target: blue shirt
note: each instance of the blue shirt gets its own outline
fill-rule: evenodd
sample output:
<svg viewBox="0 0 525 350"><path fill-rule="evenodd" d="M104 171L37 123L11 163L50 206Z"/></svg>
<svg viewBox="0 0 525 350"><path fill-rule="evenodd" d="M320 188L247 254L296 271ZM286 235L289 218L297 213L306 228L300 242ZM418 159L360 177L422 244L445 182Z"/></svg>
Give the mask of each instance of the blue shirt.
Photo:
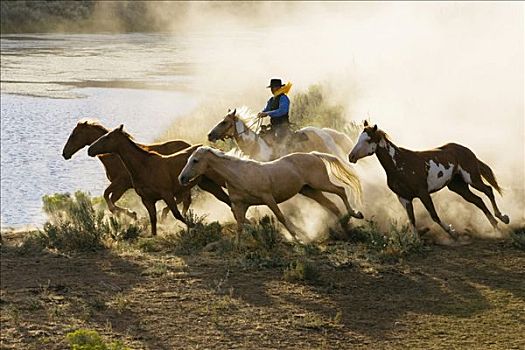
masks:
<svg viewBox="0 0 525 350"><path fill-rule="evenodd" d="M263 111L267 113L271 118L278 118L288 114L289 110L290 102L289 98L284 94L282 94L281 96L280 94L279 104L279 108L275 110L270 110L270 106L271 104L272 98L269 99L266 106Z"/></svg>

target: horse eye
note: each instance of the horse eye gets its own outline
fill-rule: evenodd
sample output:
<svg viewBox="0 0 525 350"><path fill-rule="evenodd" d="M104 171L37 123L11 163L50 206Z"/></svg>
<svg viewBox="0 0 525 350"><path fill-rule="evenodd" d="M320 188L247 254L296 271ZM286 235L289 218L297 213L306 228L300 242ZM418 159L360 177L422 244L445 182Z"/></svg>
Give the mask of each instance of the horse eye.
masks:
<svg viewBox="0 0 525 350"><path fill-rule="evenodd" d="M223 125L226 124L226 123L227 122L223 121L219 124Z"/></svg>
<svg viewBox="0 0 525 350"><path fill-rule="evenodd" d="M198 160L197 159L193 159L193 163L198 163Z"/></svg>

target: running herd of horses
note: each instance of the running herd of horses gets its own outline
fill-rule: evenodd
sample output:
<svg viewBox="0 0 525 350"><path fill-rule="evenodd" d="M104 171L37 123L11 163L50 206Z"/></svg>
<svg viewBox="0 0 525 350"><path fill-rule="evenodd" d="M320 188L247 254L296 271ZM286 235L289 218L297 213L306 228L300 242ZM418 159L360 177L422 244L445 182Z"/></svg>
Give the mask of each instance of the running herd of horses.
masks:
<svg viewBox="0 0 525 350"><path fill-rule="evenodd" d="M131 210L119 207L115 204L128 189L134 188L148 212L153 236L157 234L157 220L156 201L163 200L167 206L162 212L163 218L171 211L175 218L186 224L185 214L191 204L191 188L198 186L229 206L237 223L236 240L238 244L244 225L248 222L245 215L250 206L267 205L296 241L300 240L299 229L283 214L278 205L299 193L315 201L338 217L342 215L340 209L325 193L335 194L342 200L347 212L346 220L351 217L361 219L364 215L351 207L346 193L361 197L361 184L350 163L356 163L359 159L375 154L386 172L388 186L397 196L407 213L413 232L417 233L412 201L418 197L433 218L454 240L458 236L453 227L444 223L436 213L430 194L446 187L481 209L495 229L497 221L479 196L470 191L469 186L483 193L490 199L496 217L507 225L510 221L508 216L501 213L496 204L493 188L501 194L501 190L490 167L477 158L471 150L454 142L429 151L413 151L396 146L383 131L365 121L363 130L355 144L347 135L328 128L305 127L296 132L303 134L304 142L270 144L249 127L248 116L231 109L227 115L207 134L210 142L232 138L246 157L238 157L201 144L193 145L181 140L149 145L137 143L121 126L111 131L96 122L80 121L71 133L63 150L63 158L68 159L81 149L89 145L88 156L100 158L110 183L104 192L104 198L111 213L118 215L122 213L136 219L136 214ZM183 202L182 215L176 205Z"/></svg>

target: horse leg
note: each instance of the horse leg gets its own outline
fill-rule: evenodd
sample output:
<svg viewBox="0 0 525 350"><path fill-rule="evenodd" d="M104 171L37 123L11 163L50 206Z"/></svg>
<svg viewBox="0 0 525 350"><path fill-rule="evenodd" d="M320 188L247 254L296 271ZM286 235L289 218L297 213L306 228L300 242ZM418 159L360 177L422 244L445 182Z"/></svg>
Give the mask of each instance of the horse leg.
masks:
<svg viewBox="0 0 525 350"><path fill-rule="evenodd" d="M452 225L447 225L442 222L439 217L436 211L429 193L426 194L419 197L422 202L427 210L430 214L432 219L438 224L453 238L457 238L457 234Z"/></svg>
<svg viewBox="0 0 525 350"><path fill-rule="evenodd" d="M418 234L416 227L415 217L414 213L412 200L409 200L398 196L398 199L406 210L414 235Z"/></svg>
<svg viewBox="0 0 525 350"><path fill-rule="evenodd" d="M136 220L138 215L133 211L120 207L115 204L130 187L126 184L118 181L113 181L104 192L104 198L108 206L108 208L112 214L117 215L123 213Z"/></svg>
<svg viewBox="0 0 525 350"><path fill-rule="evenodd" d="M107 204L109 210L113 215L117 215L118 213L117 207L114 204L111 200L110 196L113 191L114 187L114 185L112 182L105 190L103 196Z"/></svg>
<svg viewBox="0 0 525 350"><path fill-rule="evenodd" d="M309 198L315 201L325 208L334 213L337 217L341 217L341 212L337 206L320 191L312 188L308 186L304 186L301 190L300 193Z"/></svg>
<svg viewBox="0 0 525 350"><path fill-rule="evenodd" d="M184 195L182 199L183 206L182 211L182 215L185 216L186 216L187 213L191 204L191 191L187 191Z"/></svg>
<svg viewBox="0 0 525 350"><path fill-rule="evenodd" d="M488 185L483 182L480 175L474 176L473 175L471 179L471 186L480 191L484 193L490 200L494 210L496 217L506 224L509 224L510 220L508 216L501 213L496 203L495 198L492 187Z"/></svg>
<svg viewBox="0 0 525 350"><path fill-rule="evenodd" d="M296 243L299 243L296 232L296 228L292 223L288 221L279 208L273 196L267 196L269 197L263 199L265 204L269 207L276 216L279 221L283 224L290 233L292 235L293 239Z"/></svg>
<svg viewBox="0 0 525 350"><path fill-rule="evenodd" d="M155 204L156 201L143 198L142 197L142 201L148 212L150 219L152 235L156 237L157 231L157 226L156 228L157 220L157 216Z"/></svg>
<svg viewBox="0 0 525 350"><path fill-rule="evenodd" d="M343 201L349 215L354 218L363 219L364 216L361 212L353 210L350 205L348 201L344 187L338 186L332 183L328 180L327 182L321 182L320 186L313 187L314 189L335 194L340 197L342 201Z"/></svg>
<svg viewBox="0 0 525 350"><path fill-rule="evenodd" d="M189 191L184 195L183 194L182 199L176 201L177 204L181 202L183 203L182 216L186 216L188 210L190 205L191 205L191 192ZM161 217L161 221L162 221L166 220L167 216L171 209L167 206L162 210Z"/></svg>
<svg viewBox="0 0 525 350"><path fill-rule="evenodd" d="M247 220L245 215L248 208L248 206L243 203L236 202L238 203L232 203L231 208L232 211L235 219L236 219L237 223L237 227L236 234L235 243L238 247L240 244L240 237L243 231L243 225Z"/></svg>
<svg viewBox="0 0 525 350"><path fill-rule="evenodd" d="M161 222L164 222L166 220L167 216L170 211L170 208L167 206L163 208L161 215Z"/></svg>
<svg viewBox="0 0 525 350"><path fill-rule="evenodd" d="M199 187L204 190L210 193L216 198L231 207L231 202L229 196L224 191L221 186L220 186L205 176L202 176L198 184Z"/></svg>
<svg viewBox="0 0 525 350"><path fill-rule="evenodd" d="M461 179L456 177L451 181L447 187L452 191L458 194L462 197L467 201L475 205L482 210L493 227L496 228L497 226L497 222L488 209L482 199L473 193L469 189L468 184Z"/></svg>
<svg viewBox="0 0 525 350"><path fill-rule="evenodd" d="M186 220L179 211L175 200L173 196L170 195L163 198L163 199L168 206L175 218L179 220L189 227L188 223Z"/></svg>

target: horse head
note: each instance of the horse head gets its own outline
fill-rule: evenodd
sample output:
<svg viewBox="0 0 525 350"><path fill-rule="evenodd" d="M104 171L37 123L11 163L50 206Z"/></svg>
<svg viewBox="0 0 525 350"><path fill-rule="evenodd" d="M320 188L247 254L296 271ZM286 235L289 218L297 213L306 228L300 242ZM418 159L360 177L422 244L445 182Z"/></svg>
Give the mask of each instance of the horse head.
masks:
<svg viewBox="0 0 525 350"><path fill-rule="evenodd" d="M352 163L356 163L360 159L372 155L376 152L378 144L382 141L385 136L384 132L378 129L377 125L371 126L365 119L364 124L364 129L359 138L356 144L353 148L349 155L349 161Z"/></svg>
<svg viewBox="0 0 525 350"><path fill-rule="evenodd" d="M207 167L207 160L206 156L210 151L211 148L199 145L196 145L186 149L190 151L193 150L193 153L188 159L178 178L181 185L186 185L197 177L201 175L206 171Z"/></svg>
<svg viewBox="0 0 525 350"><path fill-rule="evenodd" d="M62 155L66 160L70 159L75 153L84 147L91 144L104 134L108 132L103 126L95 122L85 121L79 121L75 127L72 131L63 149Z"/></svg>
<svg viewBox="0 0 525 350"><path fill-rule="evenodd" d="M92 157L103 154L114 153L117 146L118 141L124 137L129 139L130 137L127 133L123 131L123 124L106 134L101 137L91 145L88 149L88 155Z"/></svg>
<svg viewBox="0 0 525 350"><path fill-rule="evenodd" d="M232 138L235 136L235 132L236 122L240 119L236 115L236 109L232 110L228 110L228 114L224 117L222 121L218 123L215 127L214 126L208 135L208 139L210 142L214 142L218 140L223 140L228 138Z"/></svg>

